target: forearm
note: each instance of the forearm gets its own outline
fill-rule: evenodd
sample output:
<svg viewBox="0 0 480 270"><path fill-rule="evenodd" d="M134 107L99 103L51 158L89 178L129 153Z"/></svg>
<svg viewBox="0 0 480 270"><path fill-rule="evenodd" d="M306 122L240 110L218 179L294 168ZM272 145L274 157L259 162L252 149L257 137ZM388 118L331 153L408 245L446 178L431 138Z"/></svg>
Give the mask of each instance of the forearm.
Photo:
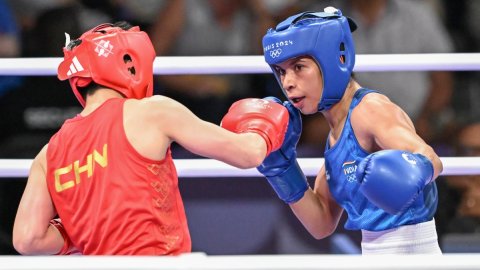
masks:
<svg viewBox="0 0 480 270"><path fill-rule="evenodd" d="M256 133L247 132L249 133L231 134L236 137L231 139L231 143L226 144L226 150L229 152L223 151L219 151L226 156L222 157L228 163L233 166L244 169L249 168L253 168L259 166L262 162L266 156L267 152L267 144L264 138Z"/></svg>
<svg viewBox="0 0 480 270"><path fill-rule="evenodd" d="M440 175L443 170L443 164L438 156L435 155L431 160L434 168L434 174L433 179L435 179Z"/></svg>
<svg viewBox="0 0 480 270"><path fill-rule="evenodd" d="M421 154L426 157L431 161L434 170L432 179L436 179L440 174L443 170L443 164L438 156L432 147L428 145L424 145L424 146L412 152L415 153Z"/></svg>
<svg viewBox="0 0 480 270"><path fill-rule="evenodd" d="M290 207L295 215L311 235L316 239L322 239L327 237L331 235L335 230L337 226L339 221L339 217L334 217L331 211L329 211L329 207L325 204L323 204L319 197L309 188L305 193L302 199L297 202L290 204Z"/></svg>
<svg viewBox="0 0 480 270"><path fill-rule="evenodd" d="M18 229L18 225L14 230L13 239L13 244L15 248L20 254L25 255L50 255L57 254L62 248L64 244L64 240L62 236L57 229L52 226L53 225L49 225L41 230L35 229L29 229L24 226L24 229Z"/></svg>

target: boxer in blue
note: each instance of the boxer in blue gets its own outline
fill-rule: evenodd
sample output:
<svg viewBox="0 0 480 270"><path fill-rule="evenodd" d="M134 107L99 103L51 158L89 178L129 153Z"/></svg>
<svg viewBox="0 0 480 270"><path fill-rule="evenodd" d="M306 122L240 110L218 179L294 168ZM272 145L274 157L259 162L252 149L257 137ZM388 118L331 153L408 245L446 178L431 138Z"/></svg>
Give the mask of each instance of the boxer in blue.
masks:
<svg viewBox="0 0 480 270"><path fill-rule="evenodd" d="M437 207L438 197L436 185L434 181L443 169L441 161L433 149L416 134L414 124L403 110L379 92L362 87L351 76L355 61L354 43L351 32L357 29L354 21L342 15L341 11L329 6L322 12L305 12L289 17L267 32L263 39L264 55L288 100L282 104L290 111L290 121L284 142L280 149L270 154L258 169L267 179L282 200L289 204L293 212L312 235L319 239L329 236L335 231L342 213L346 211L348 218L344 226L350 230L362 230L362 254L384 254L441 253L433 217ZM296 160L296 146L302 130L301 113L307 115L321 112L331 127L324 154L325 163L315 180L314 188L310 187Z"/></svg>

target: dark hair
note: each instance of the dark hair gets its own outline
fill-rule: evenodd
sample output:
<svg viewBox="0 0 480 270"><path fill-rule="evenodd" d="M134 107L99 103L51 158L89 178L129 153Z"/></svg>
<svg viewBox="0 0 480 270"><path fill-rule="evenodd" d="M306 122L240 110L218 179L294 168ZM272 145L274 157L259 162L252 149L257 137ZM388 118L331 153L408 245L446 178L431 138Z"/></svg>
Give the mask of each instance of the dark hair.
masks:
<svg viewBox="0 0 480 270"><path fill-rule="evenodd" d="M92 81L91 83L84 87L78 87L78 91L79 91L83 99L86 100L87 98L87 96L92 95L99 89L104 87Z"/></svg>
<svg viewBox="0 0 480 270"><path fill-rule="evenodd" d="M112 24L110 23L103 24L96 27L104 26L105 25L113 27L118 27L126 31L132 28L134 26L129 23L125 21L119 21ZM71 50L77 46L81 44L82 40L78 38L70 41L70 43L66 46L68 50ZM101 29L97 30L96 31L94 27L94 31L102 32L102 30Z"/></svg>
<svg viewBox="0 0 480 270"><path fill-rule="evenodd" d="M132 28L133 26L133 25L126 21L119 21L112 24L113 27L118 27L124 30L128 30Z"/></svg>

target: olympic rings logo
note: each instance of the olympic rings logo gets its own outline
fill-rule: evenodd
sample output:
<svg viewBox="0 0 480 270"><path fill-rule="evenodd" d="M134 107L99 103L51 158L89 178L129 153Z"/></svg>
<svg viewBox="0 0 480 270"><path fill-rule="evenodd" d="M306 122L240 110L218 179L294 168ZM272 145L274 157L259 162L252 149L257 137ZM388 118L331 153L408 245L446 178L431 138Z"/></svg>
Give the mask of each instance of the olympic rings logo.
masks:
<svg viewBox="0 0 480 270"><path fill-rule="evenodd" d="M352 174L354 175L347 175L347 181L350 182L356 182L357 181L356 176L357 175Z"/></svg>
<svg viewBox="0 0 480 270"><path fill-rule="evenodd" d="M270 54L271 58L275 58L280 56L282 52L282 49L279 48L271 51L270 50Z"/></svg>

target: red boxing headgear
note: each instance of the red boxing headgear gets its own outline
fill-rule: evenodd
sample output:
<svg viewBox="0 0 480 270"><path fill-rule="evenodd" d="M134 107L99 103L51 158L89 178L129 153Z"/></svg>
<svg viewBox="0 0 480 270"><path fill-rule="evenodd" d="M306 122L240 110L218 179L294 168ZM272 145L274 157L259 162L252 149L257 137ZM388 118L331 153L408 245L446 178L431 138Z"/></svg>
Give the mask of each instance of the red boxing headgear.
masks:
<svg viewBox="0 0 480 270"><path fill-rule="evenodd" d="M111 88L121 93L127 98L134 98L139 99L153 95L153 63L156 55L152 44L147 34L140 30L138 26L125 30L110 24L102 24L86 32L77 40L72 42L79 43L63 48L64 54L64 59L60 64L58 68L58 77L61 81L68 79L75 95L83 107L86 102L76 87L85 87L93 81L100 85Z"/></svg>

